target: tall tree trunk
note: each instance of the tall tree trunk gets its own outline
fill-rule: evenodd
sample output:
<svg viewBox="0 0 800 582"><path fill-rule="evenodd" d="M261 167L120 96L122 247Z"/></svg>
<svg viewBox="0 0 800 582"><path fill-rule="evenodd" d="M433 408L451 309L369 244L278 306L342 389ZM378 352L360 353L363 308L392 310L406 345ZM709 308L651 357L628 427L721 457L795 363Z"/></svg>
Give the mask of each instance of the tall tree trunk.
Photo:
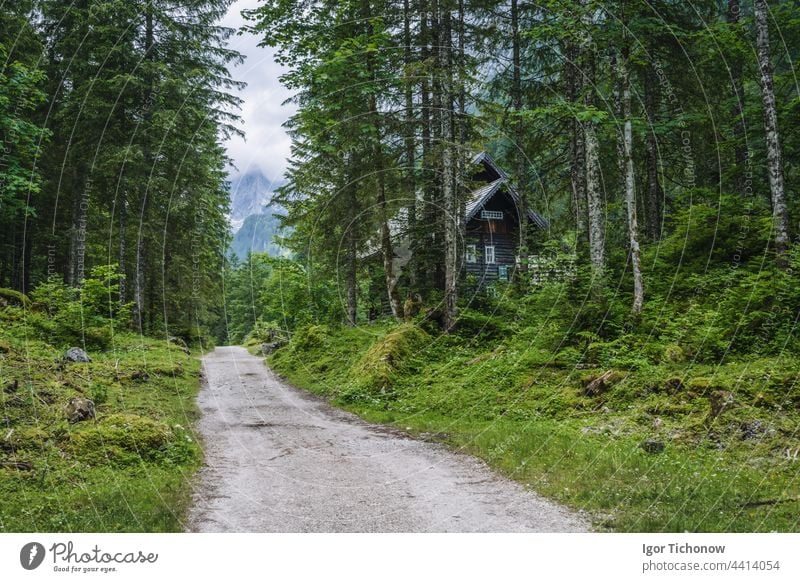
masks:
<svg viewBox="0 0 800 582"><path fill-rule="evenodd" d="M356 265L354 237L351 232L348 251L347 297L347 317L349 325L353 326L357 326L357 288Z"/></svg>
<svg viewBox="0 0 800 582"><path fill-rule="evenodd" d="M597 139L595 122L589 121L584 124L584 135L586 159L586 181L590 258L594 271L595 276L602 277L605 269L605 234L603 201L600 183L599 145Z"/></svg>
<svg viewBox="0 0 800 582"><path fill-rule="evenodd" d="M584 132L587 208L588 216L589 254L593 270L594 285L601 284L605 273L605 216L600 176L599 146L596 131L596 123L590 119L583 123ZM593 54L585 48L590 46L592 39L591 28L594 24L592 15L589 13L588 0L580 0L584 11L583 18L583 24L586 28L584 40L585 44L581 52L586 58L587 77L585 103L587 107L594 107L594 88L595 66Z"/></svg>
<svg viewBox="0 0 800 582"><path fill-rule="evenodd" d="M658 84L653 70L647 67L643 74L644 88L644 108L647 124L645 147L645 153L647 177L647 187L644 206L645 218L645 225L647 236L652 241L660 240L661 234L661 224L663 191L660 184L659 171L658 146L655 129L658 104L660 98Z"/></svg>
<svg viewBox="0 0 800 582"><path fill-rule="evenodd" d="M127 302L126 260L127 250L126 226L127 218L127 196L123 190L119 214L119 255L118 259L119 265L119 270L122 276L119 285L119 301L122 306Z"/></svg>
<svg viewBox="0 0 800 582"><path fill-rule="evenodd" d="M386 286L392 314L395 319L399 322L403 322L403 313L401 299L397 288L398 280L394 267L394 254L391 239L391 235L386 210L385 185L384 178L379 176L378 190L379 190L378 202L381 212L381 239L384 269ZM378 170L380 174L383 170Z"/></svg>
<svg viewBox="0 0 800 582"><path fill-rule="evenodd" d="M404 60L405 72L404 85L405 99L404 140L406 168L405 175L405 190L409 199L408 204L408 234L414 240L417 236L416 169L416 151L415 136L416 132L414 114L413 92L414 82L412 73L413 59L411 28L411 15L410 0L403 0L403 8ZM416 268L417 258L413 256L413 250L415 245L411 245L413 262L408 270L411 287L416 286Z"/></svg>
<svg viewBox="0 0 800 582"><path fill-rule="evenodd" d="M764 121L767 149L767 159L773 216L773 226L775 233L775 248L779 256L784 255L788 247L789 237L788 212L784 184L781 149L779 134L777 109L774 92L772 70L770 59L770 50L768 26L768 6L766 0L754 0L757 41L757 49L761 80L761 87L764 115ZM785 263L783 257L780 262Z"/></svg>
<svg viewBox="0 0 800 582"><path fill-rule="evenodd" d="M467 173L466 162L466 157L463 153L468 141L468 134L466 104L467 77L466 72L466 27L465 23L466 13L465 0L458 0L458 25L457 29L458 45L458 83L457 88L458 92L456 122L456 137L457 145L454 149L456 157L454 185L456 200L455 204L457 221L456 256L455 264L458 266L463 265L465 249L464 245L466 238L466 198L461 194L467 190L465 179Z"/></svg>
<svg viewBox="0 0 800 582"><path fill-rule="evenodd" d="M446 284L445 280L446 244L445 235L447 215L443 199L443 184L446 180L442 166L443 162L443 152L447 147L446 138L443 134L444 99L442 92L442 77L450 72L442 69L443 40L442 21L438 0L431 0L430 5L431 20L430 25L431 47L430 54L433 76L431 83L431 138L433 153L432 168L431 201L429 206L433 217L428 227L431 231L432 242L431 246L434 286L444 292Z"/></svg>
<svg viewBox="0 0 800 582"><path fill-rule="evenodd" d="M522 111L523 105L521 75L521 42L519 22L519 11L518 0L511 0L512 73L511 102L513 111L514 171L520 201L518 210L519 218L519 229L520 271L527 271L528 256L527 239L527 182L525 178L526 171L524 154L522 148L523 133L520 115Z"/></svg>
<svg viewBox="0 0 800 582"><path fill-rule="evenodd" d="M146 258L145 239L142 233L142 225L140 220L139 235L137 238L135 262L134 285L134 318L136 327L139 332L143 333L145 329L144 315L145 309L145 262Z"/></svg>
<svg viewBox="0 0 800 582"><path fill-rule="evenodd" d="M746 135L744 108L744 96L742 73L742 60L738 54L732 54L730 69L732 88L734 96L733 111L734 121L733 125L734 151L734 159L736 166L734 181L735 188L739 195L744 197L746 193L746 175L747 151L745 139ZM740 13L740 0L728 0L726 17L729 24L735 31L738 38L741 34Z"/></svg>
<svg viewBox="0 0 800 582"><path fill-rule="evenodd" d="M628 227L630 253L634 284L634 296L632 310L635 315L639 315L642 311L644 296L643 279L641 269L636 200L634 166L632 148L633 144L631 110L631 96L629 70L629 54L627 46L623 46L618 62L623 123L623 136L622 143L623 149L624 185Z"/></svg>
<svg viewBox="0 0 800 582"><path fill-rule="evenodd" d="M444 329L447 331L452 329L456 322L458 314L457 305L457 279L459 274L458 253L458 230L461 223L456 184L456 162L454 154L454 132L452 65L452 43L451 16L448 8L440 7L441 13L440 21L441 31L439 46L439 71L441 103L442 169L442 197L444 217L445 267L444 296Z"/></svg>
<svg viewBox="0 0 800 582"><path fill-rule="evenodd" d="M391 236L386 196L385 177L385 167L382 144L383 133L381 120L377 105L377 99L375 93L371 92L368 97L368 109L375 132L372 148L373 160L377 181L377 200L381 229L381 243L386 286L391 310L393 315L397 321L402 322L403 318L402 304L397 287L398 283L398 277L394 268L394 253ZM370 0L363 0L362 5L362 13L369 37L373 35L372 14ZM369 53L366 58L367 71L370 79L376 81L377 77L373 58Z"/></svg>
<svg viewBox="0 0 800 582"><path fill-rule="evenodd" d="M570 138L569 146L570 162L570 178L572 193L572 208L575 218L576 233L577 235L576 246L579 251L583 249L588 238L586 222L586 180L585 161L586 157L583 127L577 117L573 116L569 122ZM565 90L568 102L575 108L578 104L579 96L582 92L582 82L578 62L581 57L578 46L571 40L567 40L564 48L565 56L564 68Z"/></svg>
<svg viewBox="0 0 800 582"><path fill-rule="evenodd" d="M67 283L71 286L80 286L84 277L85 255L85 247L87 230L89 190L91 186L91 180L86 178L88 172L85 163L81 162L78 166L76 179L74 183L79 184L77 195L74 199L73 204L72 224L70 240L69 268L67 274Z"/></svg>
<svg viewBox="0 0 800 582"><path fill-rule="evenodd" d="M21 243L22 247L21 251L22 259L19 290L24 294L30 293L30 286L31 264L33 245L32 246L33 239L31 231L33 221L28 217L24 222L23 234Z"/></svg>
<svg viewBox="0 0 800 582"><path fill-rule="evenodd" d="M110 230L113 232L113 214L118 211L118 271L121 275L118 286L119 292L118 300L120 305L124 305L127 301L126 259L127 255L127 205L128 199L127 180L124 174L125 167L123 163L118 170L118 178L115 202L112 211L112 226ZM121 103L115 109L119 126L124 128L127 122L125 105ZM110 240L109 251L109 261L112 251ZM124 322L125 326L131 322Z"/></svg>
<svg viewBox="0 0 800 582"><path fill-rule="evenodd" d="M355 230L356 224L355 220L352 220L348 229L347 254L347 317L349 325L353 326L357 326L357 293L356 250L356 234ZM355 185L351 183L347 186L349 197L350 206L354 219L357 214L357 199L355 189Z"/></svg>
<svg viewBox="0 0 800 582"><path fill-rule="evenodd" d="M430 89L431 85L428 73L430 69L430 34L428 24L430 16L428 2L421 0L420 5L421 20L420 25L421 59L424 64L425 72L421 77L420 90L420 104L422 160L420 176L423 187L423 210L424 224L417 234L418 240L414 241L414 249L421 260L416 261L420 280L424 277L426 286L434 287L435 283L432 277L431 251L434 247L432 238L433 226L435 219L433 182L434 178L431 174L433 163L431 137L431 108Z"/></svg>
<svg viewBox="0 0 800 582"><path fill-rule="evenodd" d="M145 327L145 297L146 227L149 221L149 190L151 185L145 182L141 197L139 223L136 247L134 283L134 320L137 328L141 333ZM146 109L144 114L147 122L151 120L152 97L155 90L155 82L152 62L155 58L155 44L153 10L152 0L148 0L145 7L145 52L143 60L149 66L145 73L147 77L147 92L145 98ZM153 160L150 150L148 138L144 139L143 156L145 164L145 170L149 176L153 176Z"/></svg>

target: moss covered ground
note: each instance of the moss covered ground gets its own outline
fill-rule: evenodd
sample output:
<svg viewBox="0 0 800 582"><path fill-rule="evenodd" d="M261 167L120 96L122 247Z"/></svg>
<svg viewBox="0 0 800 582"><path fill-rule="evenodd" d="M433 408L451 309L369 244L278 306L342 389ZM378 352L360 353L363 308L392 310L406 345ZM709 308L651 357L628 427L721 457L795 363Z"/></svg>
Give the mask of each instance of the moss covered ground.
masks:
<svg viewBox="0 0 800 582"><path fill-rule="evenodd" d="M66 346L33 332L23 309L7 306L0 309L0 531L133 532L167 532L183 530L181 522L190 497L191 480L201 461L201 452L192 429L197 416L195 401L200 379L200 360L174 344L127 333L114 333L106 349L89 349L90 363L64 363L61 359ZM64 406L73 398L88 398L96 404L96 419L71 424L65 419Z"/></svg>
<svg viewBox="0 0 800 582"><path fill-rule="evenodd" d="M426 333L409 324L374 323L356 328L311 326L299 329L289 344L268 358L272 367L296 385L322 395L371 421L392 424L422 438L440 441L483 458L494 467L553 499L592 514L596 529L618 531L790 532L800 530L800 369L794 357L751 357L702 363L687 358L679 345L658 346L658 356L646 356L637 346L591 344L578 357L562 348L541 347L542 327L518 327L514 333L493 334L491 317L470 328L467 316L461 334ZM593 354L593 350L613 351L613 357Z"/></svg>

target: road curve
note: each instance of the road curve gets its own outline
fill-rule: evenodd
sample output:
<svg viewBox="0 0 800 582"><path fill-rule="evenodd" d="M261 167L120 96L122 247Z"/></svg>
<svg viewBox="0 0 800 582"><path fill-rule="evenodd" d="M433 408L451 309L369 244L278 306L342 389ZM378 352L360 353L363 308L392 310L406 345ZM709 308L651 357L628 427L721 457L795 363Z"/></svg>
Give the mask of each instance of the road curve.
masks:
<svg viewBox="0 0 800 582"><path fill-rule="evenodd" d="M371 425L281 381L263 362L240 347L220 347L203 358L205 382L197 400L202 413L198 426L204 443L206 465L201 471L187 525L188 531L201 532L544 532L587 531L590 525L582 518L494 473L482 462L470 456L453 452L441 445L415 440L379 425Z"/></svg>

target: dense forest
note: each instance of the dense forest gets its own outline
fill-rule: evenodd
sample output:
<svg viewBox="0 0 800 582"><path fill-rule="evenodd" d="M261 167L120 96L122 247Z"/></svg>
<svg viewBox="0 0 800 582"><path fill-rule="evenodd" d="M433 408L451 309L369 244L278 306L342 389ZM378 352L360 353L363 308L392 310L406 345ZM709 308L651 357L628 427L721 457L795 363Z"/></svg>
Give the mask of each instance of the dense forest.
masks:
<svg viewBox="0 0 800 582"><path fill-rule="evenodd" d="M289 70L281 80L295 92L298 111L288 123L294 142L288 180L275 199L289 214L283 221L294 229L286 241L304 270L310 300L306 320L355 323L388 314L400 321L424 305L445 331L453 328L483 290L464 277L465 235L463 212L470 189L472 156L486 148L509 173L521 195L519 215L534 208L549 221L546 230L519 225L519 256L576 257L580 273L568 288L573 319L567 340L583 332L609 338L634 329L653 341L668 330L674 312L687 319L672 335L716 356L741 346L776 352L793 343L797 301L794 282L796 208L792 177L797 173L798 89L793 65L798 47L798 8L793 2L471 2L440 0L392 2L302 2L274 0L246 13L253 26ZM539 293L521 260L503 296L521 298ZM410 246L410 260L399 266L397 244ZM251 292L261 284L250 273L238 276Z"/></svg>
<svg viewBox="0 0 800 582"><path fill-rule="evenodd" d="M354 323L386 314L400 320L426 306L448 331L479 288L463 276L465 245L463 211L471 187L470 158L487 149L508 172L521 195L519 214L533 208L549 221L545 230L519 226L519 256L576 256L580 272L571 290L584 309L573 330L613 335L613 326L657 331L666 304L696 315L698 329L722 305L711 291L727 293L732 311L717 318L731 331L716 340L751 345L752 333L777 350L793 332L792 275L798 96L793 64L797 46L798 9L792 2L496 2L490 1L306 2L267 1L245 14L288 71L281 81L294 92L298 111L287 124L294 140L291 164L275 202L287 210L288 246L302 270L310 303L291 319ZM226 68L242 57L225 46L234 31L217 26L230 2L207 1L187 7L167 1L67 3L43 0L4 6L1 45L3 56L2 264L0 286L26 293L53 276L76 289L93 267L114 265L120 281L117 303L131 306L131 326L142 331L196 336L202 327L226 339L222 286L228 231L224 138L234 132L236 82ZM522 259L504 295L536 292ZM253 295L260 283L230 267L230 292L237 295L237 276ZM397 229L403 230L411 253L407 264L396 261ZM227 314L250 330L261 317L252 310ZM783 301L776 301L776 286L785 287Z"/></svg>
<svg viewBox="0 0 800 582"><path fill-rule="evenodd" d="M28 294L43 282L57 280L76 290L95 267L109 266L121 283L111 302L130 306L131 321L120 322L147 333L197 336L196 329L213 318L221 288L221 270L228 234L225 137L235 131L232 112L239 100L231 94L239 84L231 78L226 67L241 57L225 46L233 31L217 25L231 1L211 0L187 4L168 0L96 1L30 0L3 4L0 25L0 129L4 146L0 171L0 286Z"/></svg>

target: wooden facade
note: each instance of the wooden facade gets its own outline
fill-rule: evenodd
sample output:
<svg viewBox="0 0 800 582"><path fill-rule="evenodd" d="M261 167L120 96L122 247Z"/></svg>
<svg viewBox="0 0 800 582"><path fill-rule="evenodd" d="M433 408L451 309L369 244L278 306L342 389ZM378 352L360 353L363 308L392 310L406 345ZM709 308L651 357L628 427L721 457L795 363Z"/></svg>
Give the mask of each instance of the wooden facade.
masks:
<svg viewBox="0 0 800 582"><path fill-rule="evenodd" d="M474 276L481 286L500 280L509 281L516 265L519 246L519 222L521 218L519 210L519 196L510 183L509 178L495 163L487 153L481 153L473 159L476 170L472 177L478 188L472 192L467 201L466 210L465 270L468 276ZM524 219L529 221L529 228L547 228L547 222L539 215L530 209Z"/></svg>

